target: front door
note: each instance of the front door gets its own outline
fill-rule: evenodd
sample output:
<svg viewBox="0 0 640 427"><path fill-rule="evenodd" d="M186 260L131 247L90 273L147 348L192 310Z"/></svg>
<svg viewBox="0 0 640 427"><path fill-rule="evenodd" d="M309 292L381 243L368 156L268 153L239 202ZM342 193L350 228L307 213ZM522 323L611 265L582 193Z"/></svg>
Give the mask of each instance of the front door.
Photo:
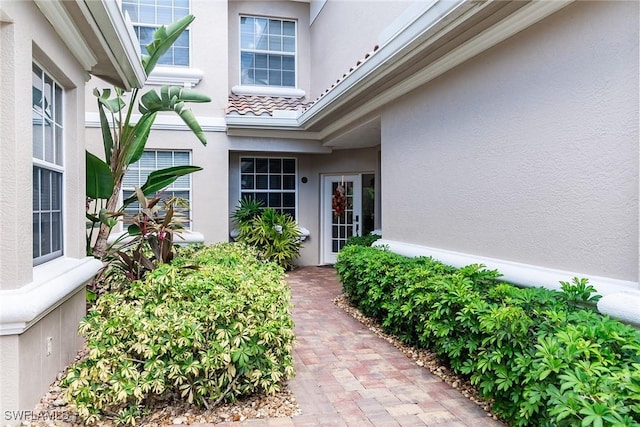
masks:
<svg viewBox="0 0 640 427"><path fill-rule="evenodd" d="M322 186L322 264L335 264L338 252L343 248L349 236L361 235L361 229L362 203L361 199L362 191L362 182L361 175L324 175Z"/></svg>

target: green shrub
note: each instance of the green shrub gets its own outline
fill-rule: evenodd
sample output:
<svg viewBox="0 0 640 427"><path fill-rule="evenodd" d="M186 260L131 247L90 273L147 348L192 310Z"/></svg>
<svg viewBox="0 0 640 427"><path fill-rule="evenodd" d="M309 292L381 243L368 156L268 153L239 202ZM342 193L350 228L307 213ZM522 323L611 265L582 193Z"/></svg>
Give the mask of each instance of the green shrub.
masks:
<svg viewBox="0 0 640 427"><path fill-rule="evenodd" d="M255 393L273 393L280 389L280 384L294 374L292 361L293 323L290 314L290 291L284 279L284 271L276 264L259 262L252 249L240 244L220 244L198 251L184 251L187 256L175 258L171 264L162 264L125 290L104 295L81 323L80 331L86 338L89 356L70 368L63 382L67 398L80 416L88 423L97 422L104 417L114 418L119 423L130 423L141 414L147 399L164 397L175 393L198 405L210 406L221 401L232 401L238 397Z"/></svg>
<svg viewBox="0 0 640 427"><path fill-rule="evenodd" d="M336 268L348 296L365 314L377 318L388 331L407 343L429 348L449 364L455 372L467 376L485 398L493 400L493 410L512 425L566 426L639 425L640 419L640 331L595 312L590 304L598 298L586 279L574 279L573 284L562 282L563 293L539 288L521 288L499 281L500 274L477 265L456 269L429 258L408 258L380 249L352 245L344 248L338 257Z"/></svg>
<svg viewBox="0 0 640 427"><path fill-rule="evenodd" d="M351 245L368 246L372 246L374 242L375 242L381 238L381 236L377 234L368 234L360 236L351 236L345 241L345 246Z"/></svg>
<svg viewBox="0 0 640 427"><path fill-rule="evenodd" d="M238 227L239 234L237 240L256 248L260 254L265 260L274 262L286 269L292 269L293 261L298 257L301 246L301 233L295 220L289 214L281 214L272 208L262 208L263 203L247 198L243 198L231 217Z"/></svg>

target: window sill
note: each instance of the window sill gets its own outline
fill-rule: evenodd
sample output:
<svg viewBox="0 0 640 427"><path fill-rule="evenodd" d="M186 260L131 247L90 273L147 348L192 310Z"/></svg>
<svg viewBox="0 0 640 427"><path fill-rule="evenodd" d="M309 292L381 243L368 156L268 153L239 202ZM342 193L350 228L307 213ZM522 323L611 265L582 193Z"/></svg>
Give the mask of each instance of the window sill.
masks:
<svg viewBox="0 0 640 427"><path fill-rule="evenodd" d="M267 86L257 86L237 85L232 88L232 92L237 95L250 95L295 98L301 98L305 96L306 92L300 89L294 88L273 87Z"/></svg>
<svg viewBox="0 0 640 427"><path fill-rule="evenodd" d="M181 86L189 88L196 86L199 83L203 76L203 71L195 68L181 67L156 66L149 76L146 82L147 85L168 85Z"/></svg>
<svg viewBox="0 0 640 427"><path fill-rule="evenodd" d="M33 268L33 281L19 289L0 290L0 335L14 335L23 333L31 326L59 306L76 293L97 273L102 266L100 261L91 257L79 259L61 257Z"/></svg>
<svg viewBox="0 0 640 427"><path fill-rule="evenodd" d="M184 245L200 243L204 243L204 238L203 233L185 230L175 234L173 243L176 245ZM127 231L123 231L121 232L115 232L109 235L108 240L108 244L114 244L117 240L119 245L123 245L132 241L133 237L127 236Z"/></svg>

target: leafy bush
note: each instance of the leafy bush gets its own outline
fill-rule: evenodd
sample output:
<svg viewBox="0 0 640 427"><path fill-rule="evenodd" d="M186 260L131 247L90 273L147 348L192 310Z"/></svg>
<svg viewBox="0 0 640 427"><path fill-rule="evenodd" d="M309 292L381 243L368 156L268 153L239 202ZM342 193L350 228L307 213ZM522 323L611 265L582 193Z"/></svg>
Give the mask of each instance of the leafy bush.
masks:
<svg viewBox="0 0 640 427"><path fill-rule="evenodd" d="M231 216L238 227L239 234L237 240L256 248L262 257L268 261L275 262L286 269L292 269L293 261L298 257L301 246L301 233L295 220L289 214L281 214L272 208L263 208L261 202L246 198L241 200L239 205Z"/></svg>
<svg viewBox="0 0 640 427"><path fill-rule="evenodd" d="M381 238L381 236L376 234L367 234L360 236L350 236L346 241L345 245L372 246L374 242Z"/></svg>
<svg viewBox="0 0 640 427"><path fill-rule="evenodd" d="M339 255L336 267L348 296L365 314L377 318L388 331L409 344L430 348L459 374L467 376L483 396L493 400L493 411L513 425L565 426L640 425L640 331L595 312L590 304L598 298L586 279L574 279L572 283L562 283L563 293L539 288L521 288L499 281L500 274L476 264L457 269L428 258L408 258L379 249L352 245L345 247Z"/></svg>
<svg viewBox="0 0 640 427"><path fill-rule="evenodd" d="M292 361L293 323L290 314L290 291L279 266L258 261L253 250L243 245L226 243L207 247L200 251L185 251L188 256L178 257L170 264L162 264L122 292L115 292L103 295L81 324L80 331L87 338L88 356L70 368L63 382L67 398L80 416L88 423L98 422L104 417L113 418L119 423L131 423L142 413L146 400L177 394L198 405L209 406L253 393L272 393L280 389L280 384L294 374Z"/></svg>

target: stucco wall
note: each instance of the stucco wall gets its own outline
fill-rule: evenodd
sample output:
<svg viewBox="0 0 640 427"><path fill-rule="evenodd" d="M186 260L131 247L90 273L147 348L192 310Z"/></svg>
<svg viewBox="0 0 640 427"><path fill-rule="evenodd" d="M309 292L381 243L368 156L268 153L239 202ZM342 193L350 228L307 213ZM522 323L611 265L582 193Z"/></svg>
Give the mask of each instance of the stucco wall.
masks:
<svg viewBox="0 0 640 427"><path fill-rule="evenodd" d="M341 0L327 0L310 28L311 36L311 75L312 83L310 98L314 99L334 83L378 44L381 33L385 30L414 2L406 0L361 1Z"/></svg>
<svg viewBox="0 0 640 427"><path fill-rule="evenodd" d="M0 301L16 301L9 311L5 305L0 314L2 319L27 312L26 326L22 327L4 323L0 324L0 350L2 354L0 366L0 410L4 423L19 424L19 420L7 418L7 411L31 410L59 371L71 361L81 343L76 333L79 320L84 313L86 301L82 281L71 286L70 293L58 299L47 299L45 295L56 295L55 283L49 288L52 279L63 277L68 265L77 265L84 256L85 217L84 164L84 86L86 73L32 1L18 2L3 2L0 8L0 32L1 42L0 77L4 93L1 109L2 131L0 149L0 278ZM32 64L34 60L64 88L64 145L63 216L64 257L33 267L32 246L32 175L33 171L32 124ZM48 305L33 313L28 291L37 294L39 304L46 300ZM50 351L47 351L46 342L51 337ZM18 334L10 331L14 328L24 330Z"/></svg>
<svg viewBox="0 0 640 427"><path fill-rule="evenodd" d="M304 241L300 257L295 263L299 265L317 265L320 261L320 198L321 174L377 173L378 147L365 149L351 150L337 150L330 154L273 153L239 152L231 152L229 158L229 200L230 214L238 204L239 196L239 160L240 156L289 157L296 157L298 164L298 179L297 183L298 197L298 223L310 231L309 237ZM300 182L303 177L308 178L306 183Z"/></svg>
<svg viewBox="0 0 640 427"><path fill-rule="evenodd" d="M384 111L382 121L383 232L386 239L630 281L638 281L638 2L576 2L536 25L462 65Z"/></svg>

